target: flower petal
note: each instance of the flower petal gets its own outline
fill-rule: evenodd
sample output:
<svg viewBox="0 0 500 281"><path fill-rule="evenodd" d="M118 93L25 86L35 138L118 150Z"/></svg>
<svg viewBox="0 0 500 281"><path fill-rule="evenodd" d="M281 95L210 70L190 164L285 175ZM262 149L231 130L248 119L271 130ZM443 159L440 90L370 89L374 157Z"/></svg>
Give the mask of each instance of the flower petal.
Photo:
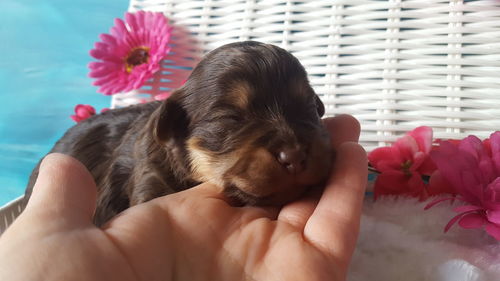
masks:
<svg viewBox="0 0 500 281"><path fill-rule="evenodd" d="M480 159L480 153L483 152L483 145L481 140L477 137L473 135L470 135L462 140L459 145L459 149L462 151L467 152L472 155L477 159Z"/></svg>
<svg viewBox="0 0 500 281"><path fill-rule="evenodd" d="M76 114L69 116L76 122L80 122L92 116L96 113L94 108L92 106L88 105L87 105L80 104L76 105L74 110Z"/></svg>
<svg viewBox="0 0 500 281"><path fill-rule="evenodd" d="M421 202L422 201L428 198L428 194L425 188L425 185L422 178L420 174L416 173L413 173L409 179L407 185L408 183L409 196L420 198Z"/></svg>
<svg viewBox="0 0 500 281"><path fill-rule="evenodd" d="M125 37L128 32L128 31L125 24L122 19L116 18L115 21L115 26L111 28L110 33L117 38L121 38Z"/></svg>
<svg viewBox="0 0 500 281"><path fill-rule="evenodd" d="M478 175L478 170L477 168L474 170L462 170L460 176L462 187L461 191L459 192L465 199L468 202L475 205L481 205L481 199L483 196L483 187L481 184L480 179Z"/></svg>
<svg viewBox="0 0 500 281"><path fill-rule="evenodd" d="M70 118L76 122L78 123L79 122L83 120L79 117L80 116L75 115L70 115Z"/></svg>
<svg viewBox="0 0 500 281"><path fill-rule="evenodd" d="M456 170L456 166L458 163L449 161L451 157L458 154L458 148L446 141L444 141L440 144L439 148L434 150L430 152L430 156L438 168L443 178L450 183L455 187L461 185L459 174L459 171Z"/></svg>
<svg viewBox="0 0 500 281"><path fill-rule="evenodd" d="M445 227L444 230L445 234L458 220L460 220L464 214L459 214L457 215L450 220Z"/></svg>
<svg viewBox="0 0 500 281"><path fill-rule="evenodd" d="M440 198L436 199L429 203L424 207L424 210L430 209L436 205L445 201L452 200L456 199L456 197L448 197L444 198Z"/></svg>
<svg viewBox="0 0 500 281"><path fill-rule="evenodd" d="M464 206L459 206L455 208L454 209L455 212L460 213L464 213L468 212L475 211L483 210L483 208L479 206L471 205L462 205Z"/></svg>
<svg viewBox="0 0 500 281"><path fill-rule="evenodd" d="M431 175L437 170L437 166L436 165L429 155L427 154L422 162L419 166L417 170L418 171L422 174L425 175Z"/></svg>
<svg viewBox="0 0 500 281"><path fill-rule="evenodd" d="M379 197L383 195L394 195L409 194L408 183L409 177L405 175L399 171L388 171L382 173L378 175L374 185L374 195L375 201Z"/></svg>
<svg viewBox="0 0 500 281"><path fill-rule="evenodd" d="M401 162L399 162L399 159L394 159L395 157L393 149L390 147L381 147L375 149L368 154L368 159L371 165L380 172L384 172L386 170L395 170L399 169Z"/></svg>
<svg viewBox="0 0 500 281"><path fill-rule="evenodd" d="M427 189L430 196L433 196L441 194L457 194L456 192L450 184L442 177L441 172L438 170L431 175Z"/></svg>
<svg viewBox="0 0 500 281"><path fill-rule="evenodd" d="M485 228L486 232L493 237L498 240L500 240L500 226L492 223L490 223L485 226Z"/></svg>
<svg viewBox="0 0 500 281"><path fill-rule="evenodd" d="M112 46L115 46L117 43L116 38L108 34L102 33L104 34L100 34L99 37L102 41Z"/></svg>
<svg viewBox="0 0 500 281"><path fill-rule="evenodd" d="M95 114L95 110L92 106L88 105L78 104L75 108L75 113L80 116L85 115L93 115Z"/></svg>
<svg viewBox="0 0 500 281"><path fill-rule="evenodd" d="M119 79L119 75L117 72L113 72L107 75L108 76L101 77L93 82L93 85L98 86L102 86L106 84L111 83Z"/></svg>
<svg viewBox="0 0 500 281"><path fill-rule="evenodd" d="M495 166L497 176L500 176L500 131L498 131L490 135L490 142L491 156Z"/></svg>
<svg viewBox="0 0 500 281"><path fill-rule="evenodd" d="M107 76L114 71L115 71L119 70L120 66L115 64L107 64L109 65L104 65L98 68L93 68L89 74L88 76L92 78L98 78Z"/></svg>
<svg viewBox="0 0 500 281"><path fill-rule="evenodd" d="M422 126L416 128L408 133L411 137L413 137L418 145L420 151L425 152L423 153L428 154L431 150L433 135L433 133L432 128L426 126Z"/></svg>
<svg viewBox="0 0 500 281"><path fill-rule="evenodd" d="M493 182L488 185L484 193L483 202L484 206L489 210L494 211L500 211L500 176L493 181Z"/></svg>
<svg viewBox="0 0 500 281"><path fill-rule="evenodd" d="M482 216L476 213L468 213L470 214L466 214L459 219L458 223L462 228L471 229L480 228L487 222L485 218Z"/></svg>
<svg viewBox="0 0 500 281"><path fill-rule="evenodd" d="M136 32L140 30L140 27L138 23L137 22L137 17L143 12L141 11L140 11L136 13L135 14L127 12L125 15L125 20L128 25L129 25L132 32Z"/></svg>
<svg viewBox="0 0 500 281"><path fill-rule="evenodd" d="M477 189L477 184L479 184L476 179L477 178L476 174L478 173L477 162L473 156L466 152L460 151L458 147L446 141L440 143L439 148L430 152L430 156L438 168L441 175L453 188L458 194L462 195L464 199L474 205L481 205L478 201L478 192L481 192L481 189Z"/></svg>
<svg viewBox="0 0 500 281"><path fill-rule="evenodd" d="M487 219L491 222L500 225L500 210L488 210L486 213Z"/></svg>
<svg viewBox="0 0 500 281"><path fill-rule="evenodd" d="M404 162L407 160L414 160L414 154L420 150L416 141L412 136L406 135L397 140L394 144L393 146L398 149L400 153L403 160L402 162Z"/></svg>

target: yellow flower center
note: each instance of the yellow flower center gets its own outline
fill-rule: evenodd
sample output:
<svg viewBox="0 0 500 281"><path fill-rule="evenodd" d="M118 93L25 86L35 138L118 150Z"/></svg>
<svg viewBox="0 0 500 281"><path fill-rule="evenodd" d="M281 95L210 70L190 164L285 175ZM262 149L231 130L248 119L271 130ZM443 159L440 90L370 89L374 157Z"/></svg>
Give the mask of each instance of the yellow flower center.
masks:
<svg viewBox="0 0 500 281"><path fill-rule="evenodd" d="M412 164L413 163L409 160L407 160L407 161L401 164L401 168L403 172L406 176L411 176L410 168Z"/></svg>
<svg viewBox="0 0 500 281"><path fill-rule="evenodd" d="M141 46L142 47L138 47L131 50L125 59L127 73L131 73L134 67L148 62L149 58L149 50L151 50L147 47Z"/></svg>

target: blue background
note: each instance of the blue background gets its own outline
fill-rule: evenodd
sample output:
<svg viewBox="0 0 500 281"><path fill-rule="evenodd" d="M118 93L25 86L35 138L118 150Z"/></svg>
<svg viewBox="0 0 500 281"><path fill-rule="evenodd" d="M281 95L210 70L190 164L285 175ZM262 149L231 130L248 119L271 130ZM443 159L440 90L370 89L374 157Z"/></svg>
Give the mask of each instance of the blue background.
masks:
<svg viewBox="0 0 500 281"><path fill-rule="evenodd" d="M128 0L1 0L0 5L0 192L0 206L23 194L31 171L41 157L45 155L68 128L75 124L70 118L76 104L91 104L97 111L110 105L110 98L97 93L91 79L87 77L88 71L87 64L93 59L87 54L97 40L100 33L108 33L115 17L122 17L128 7Z"/></svg>

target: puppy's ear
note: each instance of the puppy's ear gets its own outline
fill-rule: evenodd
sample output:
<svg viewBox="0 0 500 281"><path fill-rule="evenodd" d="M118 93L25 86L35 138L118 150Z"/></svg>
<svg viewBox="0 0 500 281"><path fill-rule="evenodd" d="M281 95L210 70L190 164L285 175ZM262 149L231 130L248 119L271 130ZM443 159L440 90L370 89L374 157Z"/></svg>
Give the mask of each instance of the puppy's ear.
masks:
<svg viewBox="0 0 500 281"><path fill-rule="evenodd" d="M176 141L186 137L188 133L188 127L189 121L187 113L181 105L180 101L176 96L172 96L164 101L157 111L155 117L153 121L153 133L156 140L160 143L164 143L172 140Z"/></svg>
<svg viewBox="0 0 500 281"><path fill-rule="evenodd" d="M315 101L317 110L319 117L321 117L325 114L325 110L323 102L321 100L318 95L315 95Z"/></svg>

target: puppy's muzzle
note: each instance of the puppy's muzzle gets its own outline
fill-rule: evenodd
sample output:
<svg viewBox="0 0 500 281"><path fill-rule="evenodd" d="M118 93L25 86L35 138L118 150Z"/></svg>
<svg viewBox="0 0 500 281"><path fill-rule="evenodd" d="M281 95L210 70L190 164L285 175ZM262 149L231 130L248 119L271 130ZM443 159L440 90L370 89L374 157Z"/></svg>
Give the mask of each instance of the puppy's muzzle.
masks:
<svg viewBox="0 0 500 281"><path fill-rule="evenodd" d="M276 157L278 162L292 175L298 174L306 169L306 162L307 156L305 149L299 146L295 146L293 147L284 147L278 152Z"/></svg>

